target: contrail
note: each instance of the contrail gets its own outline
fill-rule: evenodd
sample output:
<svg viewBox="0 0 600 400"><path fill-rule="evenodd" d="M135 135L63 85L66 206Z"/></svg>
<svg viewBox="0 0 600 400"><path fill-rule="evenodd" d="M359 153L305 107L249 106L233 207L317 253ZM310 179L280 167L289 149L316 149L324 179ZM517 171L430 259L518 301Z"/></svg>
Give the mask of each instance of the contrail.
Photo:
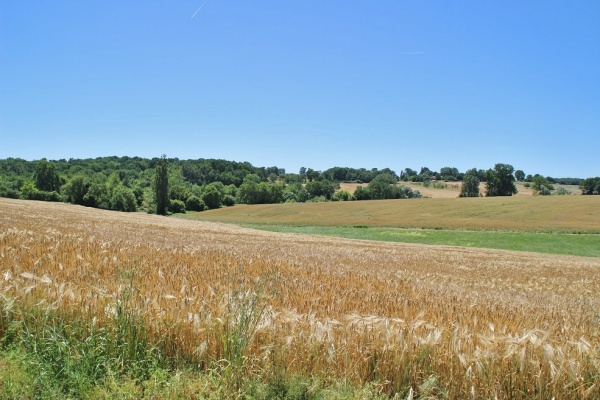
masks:
<svg viewBox="0 0 600 400"><path fill-rule="evenodd" d="M415 51L411 52L401 52L401 54L425 54L425 52L421 51Z"/></svg>
<svg viewBox="0 0 600 400"><path fill-rule="evenodd" d="M191 17L192 20L196 15L205 5L208 1L209 0L205 0L202 4L195 12Z"/></svg>

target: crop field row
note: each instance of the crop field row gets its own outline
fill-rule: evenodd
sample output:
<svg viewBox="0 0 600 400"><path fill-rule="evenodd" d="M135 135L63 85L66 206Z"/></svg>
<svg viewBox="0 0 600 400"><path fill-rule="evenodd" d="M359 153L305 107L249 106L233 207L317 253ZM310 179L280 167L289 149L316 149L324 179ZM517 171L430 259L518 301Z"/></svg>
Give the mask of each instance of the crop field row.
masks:
<svg viewBox="0 0 600 400"><path fill-rule="evenodd" d="M600 233L600 199L596 196L516 196L510 197L475 198L445 198L367 201L260 205L228 207L190 215L187 217L207 221L214 221L241 224L324 226L354 226L443 229L490 230L536 232Z"/></svg>
<svg viewBox="0 0 600 400"><path fill-rule="evenodd" d="M214 365L241 365L243 376L282 373L318 376L325 380L345 380L359 384L376 381L385 393L408 397L490 398L597 398L600 388L600 259L399 243L376 242L258 231L224 224L183 220L150 215L117 213L62 204L0 199L0 290L5 314L16 304L56 312L79 312L96 325L109 324L112 316L125 302L146 324L152 337L168 354L188 360L201 369Z"/></svg>

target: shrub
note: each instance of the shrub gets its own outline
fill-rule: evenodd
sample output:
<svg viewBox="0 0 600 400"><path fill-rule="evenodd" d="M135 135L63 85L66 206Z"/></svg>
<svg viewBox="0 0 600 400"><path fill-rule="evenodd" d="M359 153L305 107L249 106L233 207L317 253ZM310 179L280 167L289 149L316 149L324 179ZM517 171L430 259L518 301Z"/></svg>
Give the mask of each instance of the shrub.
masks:
<svg viewBox="0 0 600 400"><path fill-rule="evenodd" d="M34 200L54 202L59 202L63 201L63 199L58 192L54 191L49 192L41 190L32 190L28 192L27 191L27 195L26 199L30 200Z"/></svg>
<svg viewBox="0 0 600 400"><path fill-rule="evenodd" d="M20 197L21 193L17 190L11 187L7 184L4 182L0 182L0 197L10 198L17 199Z"/></svg>
<svg viewBox="0 0 600 400"><path fill-rule="evenodd" d="M194 211L203 211L207 208L206 207L205 203L198 197L194 195L191 195L186 201L185 207L187 210Z"/></svg>
<svg viewBox="0 0 600 400"><path fill-rule="evenodd" d="M222 195L214 185L210 184L204 188L202 195L202 200L209 209L215 209L220 207L222 202Z"/></svg>
<svg viewBox="0 0 600 400"><path fill-rule="evenodd" d="M346 190L341 190L337 192L332 196L332 201L348 201L355 200L355 197L350 193Z"/></svg>
<svg viewBox="0 0 600 400"><path fill-rule="evenodd" d="M562 187L560 187L556 190L556 194L559 195L569 195L572 193L566 189Z"/></svg>
<svg viewBox="0 0 600 400"><path fill-rule="evenodd" d="M230 194L223 196L223 205L226 206L234 206L236 203L235 197L232 195L228 195Z"/></svg>
<svg viewBox="0 0 600 400"><path fill-rule="evenodd" d="M540 188L540 190L538 192L539 195L550 195L551 193L549 189L545 186L543 184Z"/></svg>
<svg viewBox="0 0 600 400"><path fill-rule="evenodd" d="M410 187L406 186L402 186L399 192L400 198L404 199L413 198L420 198L422 197L421 193L417 190L413 191Z"/></svg>
<svg viewBox="0 0 600 400"><path fill-rule="evenodd" d="M327 202L327 198L324 196L317 196L308 200L307 202Z"/></svg>
<svg viewBox="0 0 600 400"><path fill-rule="evenodd" d="M183 201L179 200L170 200L169 210L174 213L185 213L186 209L185 204Z"/></svg>

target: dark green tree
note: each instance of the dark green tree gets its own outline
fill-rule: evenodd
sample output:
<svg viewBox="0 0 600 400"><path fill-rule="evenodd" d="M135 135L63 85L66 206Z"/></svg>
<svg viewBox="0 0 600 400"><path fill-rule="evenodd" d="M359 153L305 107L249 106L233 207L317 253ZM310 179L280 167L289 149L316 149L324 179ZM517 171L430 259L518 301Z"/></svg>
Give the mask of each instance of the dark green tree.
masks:
<svg viewBox="0 0 600 400"><path fill-rule="evenodd" d="M517 190L515 184L515 179L513 175L514 169L512 165L506 164L496 164L493 170L489 169L486 173L486 196L492 197L493 196L511 196L517 193Z"/></svg>
<svg viewBox="0 0 600 400"><path fill-rule="evenodd" d="M110 207L112 210L130 212L136 211L136 199L134 194L132 190L124 185L120 184L113 189L112 194L110 201Z"/></svg>
<svg viewBox="0 0 600 400"><path fill-rule="evenodd" d="M386 199L391 199L399 197L398 192L396 185L397 181L396 177L388 173L383 173L378 175L368 184L368 188L371 195L371 199L375 200Z"/></svg>
<svg viewBox="0 0 600 400"><path fill-rule="evenodd" d="M259 191L258 186L261 180L259 176L255 174L249 174L245 176L245 177L241 186L239 187L237 195L239 203L252 204L256 204L260 203L260 195Z"/></svg>
<svg viewBox="0 0 600 400"><path fill-rule="evenodd" d="M59 192L61 183L59 175L56 170L56 166L54 163L43 160L36 163L36 168L34 174L34 183L37 189L44 191L50 192L54 191Z"/></svg>
<svg viewBox="0 0 600 400"><path fill-rule="evenodd" d="M370 200L372 199L372 195L370 189L367 187L360 186L358 187L357 187L354 193L356 200Z"/></svg>
<svg viewBox="0 0 600 400"><path fill-rule="evenodd" d="M63 186L63 192L67 197L67 201L75 204L84 205L84 199L89 189L91 184L85 176L81 175L76 175Z"/></svg>
<svg viewBox="0 0 600 400"><path fill-rule="evenodd" d="M109 199L107 194L106 185L99 183L91 184L83 199L83 205L90 207L100 208L105 209L109 209Z"/></svg>
<svg viewBox="0 0 600 400"><path fill-rule="evenodd" d="M448 180L456 180L459 173L458 169L454 167L444 167L440 169L440 173L441 179Z"/></svg>
<svg viewBox="0 0 600 400"><path fill-rule="evenodd" d="M306 184L305 189L309 192L311 197L315 197L324 196L327 200L331 199L331 197L335 192L335 184L329 180L323 179L321 180L315 180L311 181Z"/></svg>
<svg viewBox="0 0 600 400"><path fill-rule="evenodd" d="M156 206L156 213L160 215L166 215L169 202L169 163L165 155L162 155L160 159L156 162L154 182L154 190Z"/></svg>
<svg viewBox="0 0 600 400"><path fill-rule="evenodd" d="M408 181L410 180L417 175L418 175L416 171L410 168L406 168L400 172L400 178L404 181Z"/></svg>
<svg viewBox="0 0 600 400"><path fill-rule="evenodd" d="M317 178L320 175L318 171L313 170L312 168L308 168L305 175L308 181L311 182Z"/></svg>
<svg viewBox="0 0 600 400"><path fill-rule="evenodd" d="M516 170L515 173L515 177L517 180L518 181L522 181L524 180L526 175L525 175L524 171L520 170Z"/></svg>
<svg viewBox="0 0 600 400"><path fill-rule="evenodd" d="M461 191L459 197L479 197L480 191L479 187L480 183L479 179L477 175L477 169L471 169L466 172L464 177L462 186Z"/></svg>
<svg viewBox="0 0 600 400"><path fill-rule="evenodd" d="M591 177L586 179L581 183L580 188L582 190L582 194L585 195L596 195L600 194L600 177L591 178Z"/></svg>

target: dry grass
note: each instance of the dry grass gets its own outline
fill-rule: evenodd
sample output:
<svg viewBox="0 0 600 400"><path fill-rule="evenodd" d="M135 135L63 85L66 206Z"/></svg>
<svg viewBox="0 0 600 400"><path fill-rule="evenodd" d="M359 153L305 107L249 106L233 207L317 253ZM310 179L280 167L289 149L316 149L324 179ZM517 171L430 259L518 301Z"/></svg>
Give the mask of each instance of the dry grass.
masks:
<svg viewBox="0 0 600 400"><path fill-rule="evenodd" d="M233 223L276 224L318 226L356 226L421 228L533 231L600 232L600 198L596 196L516 196L510 197L388 200L345 202L258 205L247 206L241 205L198 213L193 216L201 220Z"/></svg>
<svg viewBox="0 0 600 400"><path fill-rule="evenodd" d="M461 182L444 183L447 187L443 189L437 189L430 187L425 187L421 184L410 182L400 182L399 185L409 187L413 190L417 190L424 196L430 198L457 198L460 193ZM360 183L340 183L340 190L346 190L351 193L354 193L359 186L366 187L366 183L358 184Z"/></svg>
<svg viewBox="0 0 600 400"><path fill-rule="evenodd" d="M407 186L414 190L419 190L423 196L430 198L457 198L461 192L462 182L437 182L444 185L447 187L440 189L431 187L433 186L426 187L419 183L407 182L400 182L399 185ZM516 196L531 196L533 193L532 189L525 187L523 182L516 182L518 192ZM353 194L357 187L362 186L366 188L367 184L348 183L340 183L340 189L348 191ZM555 189L561 187L567 190L573 195L581 195L581 190L575 185L559 185L554 185ZM485 183L481 183L480 188L482 194L485 190Z"/></svg>
<svg viewBox="0 0 600 400"><path fill-rule="evenodd" d="M222 224L188 221L149 215L116 213L68 205L0 199L0 288L6 308L9 299L46 308L86 311L97 325L110 319L115 301L127 288L125 276L135 269L133 305L150 327L153 337L169 351L203 366L225 359L223 332L241 316L236 312L254 296L257 284L268 297L267 305L245 355L247 373L269 374L276 370L358 382L378 381L385 392L456 398L597 398L600 387L600 259L537 255L514 252L358 241L255 231Z"/></svg>

